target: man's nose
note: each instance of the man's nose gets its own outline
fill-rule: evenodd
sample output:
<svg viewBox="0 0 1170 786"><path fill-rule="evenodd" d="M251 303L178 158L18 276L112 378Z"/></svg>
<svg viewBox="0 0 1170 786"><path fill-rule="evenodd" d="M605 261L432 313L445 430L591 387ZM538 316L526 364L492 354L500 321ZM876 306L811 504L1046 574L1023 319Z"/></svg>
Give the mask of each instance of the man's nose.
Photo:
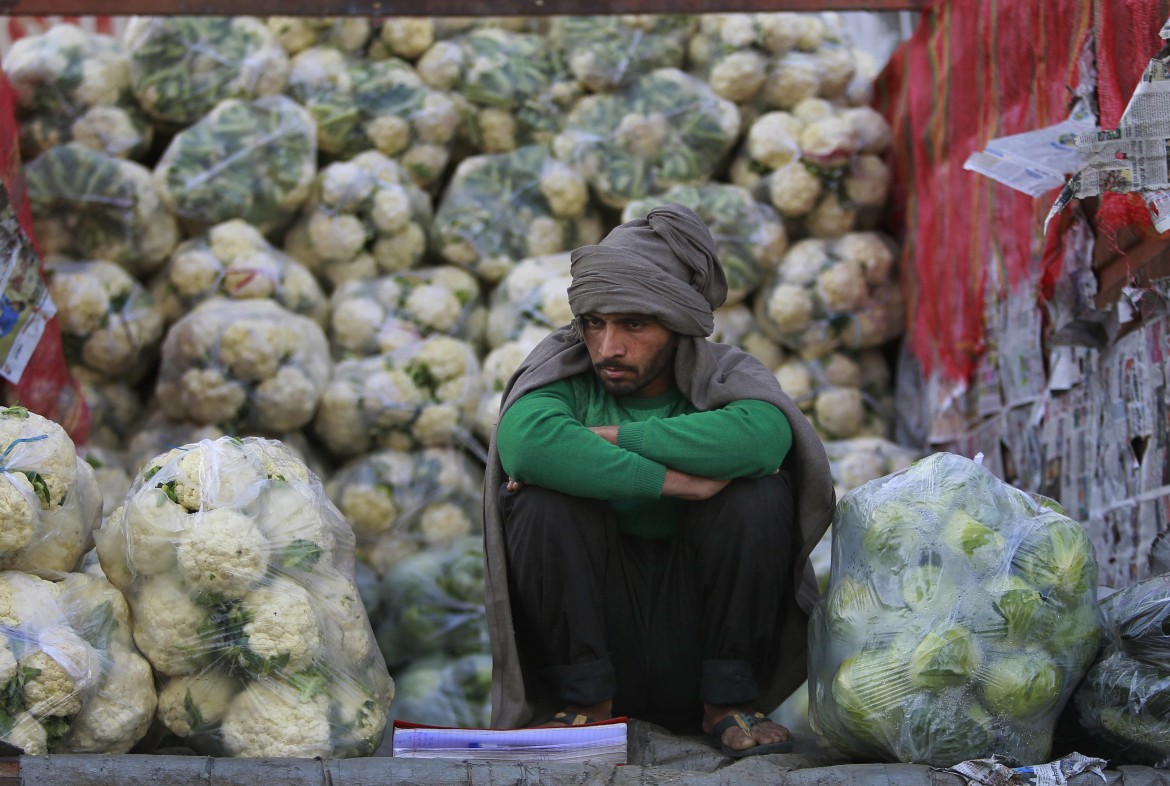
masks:
<svg viewBox="0 0 1170 786"><path fill-rule="evenodd" d="M602 357L610 358L624 356L624 342L618 330L611 326L606 326L603 331L600 349Z"/></svg>

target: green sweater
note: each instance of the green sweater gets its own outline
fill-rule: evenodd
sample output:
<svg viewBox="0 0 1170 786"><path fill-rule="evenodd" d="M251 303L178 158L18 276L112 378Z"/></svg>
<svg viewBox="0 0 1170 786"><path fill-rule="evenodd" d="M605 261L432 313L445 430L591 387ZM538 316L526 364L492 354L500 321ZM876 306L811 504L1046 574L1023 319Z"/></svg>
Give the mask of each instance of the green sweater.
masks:
<svg viewBox="0 0 1170 786"><path fill-rule="evenodd" d="M774 405L758 400L741 400L709 412L697 412L677 389L653 398L617 397L608 394L592 370L530 392L511 405L499 422L496 445L504 472L517 481L580 496L606 500L617 511L620 532L644 538L658 538L672 535L684 501L660 496L667 468L695 475L720 479L764 476L777 470L792 445L792 429L786 417ZM616 447L589 430L592 426L620 425Z"/></svg>

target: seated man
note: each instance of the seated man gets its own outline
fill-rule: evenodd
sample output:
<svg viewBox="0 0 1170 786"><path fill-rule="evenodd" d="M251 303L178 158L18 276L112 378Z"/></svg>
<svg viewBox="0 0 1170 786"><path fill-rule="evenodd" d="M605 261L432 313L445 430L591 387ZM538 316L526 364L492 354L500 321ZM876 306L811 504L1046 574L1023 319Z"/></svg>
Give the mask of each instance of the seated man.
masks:
<svg viewBox="0 0 1170 786"><path fill-rule="evenodd" d="M726 755L737 756L790 749L789 731L765 716L806 679L806 627L817 589L807 557L830 523L834 506L833 485L823 446L809 423L762 363L743 351L706 340L728 287L709 231L692 210L669 204L614 229L600 244L573 251L569 300L575 319L538 345L508 384L490 451L485 496L487 607L494 659L493 724L504 728L544 722L578 723L628 714L684 733L702 730L716 736Z"/></svg>

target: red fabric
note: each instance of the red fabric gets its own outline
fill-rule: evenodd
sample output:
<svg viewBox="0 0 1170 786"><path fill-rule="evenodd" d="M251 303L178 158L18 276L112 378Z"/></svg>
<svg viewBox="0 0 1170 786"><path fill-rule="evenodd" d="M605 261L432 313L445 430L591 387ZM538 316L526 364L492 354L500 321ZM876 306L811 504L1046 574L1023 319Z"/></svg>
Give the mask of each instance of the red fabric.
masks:
<svg viewBox="0 0 1170 786"><path fill-rule="evenodd" d="M1068 112L1070 90L1078 81L1078 58L1091 29L1091 12L1084 0L949 0L928 6L914 35L897 50L877 84L877 107L891 123L895 138L890 161L898 187L893 190L890 218L903 243L901 269L911 314L906 339L927 374L938 372L954 380L968 380L983 350L984 288L991 265L999 266L999 280L1010 286L1024 279L1037 267L1042 221L1055 197L1035 199L962 168L967 157L997 137L1035 129L1064 120Z"/></svg>
<svg viewBox="0 0 1170 786"><path fill-rule="evenodd" d="M1098 99L1101 127L1106 130L1116 128L1148 62L1164 45L1158 33L1170 14L1170 0L1095 0L1096 52L1098 75ZM1099 235L1111 239L1122 227L1130 227L1147 236L1155 235L1148 209L1139 194L1104 193L1101 198L1096 216Z"/></svg>
<svg viewBox="0 0 1170 786"><path fill-rule="evenodd" d="M12 385L5 383L5 403L17 403L62 425L78 444L86 439L88 430L88 414L75 382L71 378L64 356L58 319L54 317L47 322L43 334L19 383ZM15 96L4 74L0 71L0 162L0 178L8 192L21 227L35 249L36 244L21 166L18 128L15 116Z"/></svg>

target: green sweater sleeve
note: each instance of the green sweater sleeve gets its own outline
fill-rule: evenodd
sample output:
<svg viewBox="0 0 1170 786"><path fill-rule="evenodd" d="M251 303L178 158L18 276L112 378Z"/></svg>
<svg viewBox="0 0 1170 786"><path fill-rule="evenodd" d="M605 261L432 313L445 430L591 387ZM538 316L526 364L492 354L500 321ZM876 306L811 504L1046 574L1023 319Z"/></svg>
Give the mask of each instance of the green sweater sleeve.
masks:
<svg viewBox="0 0 1170 786"><path fill-rule="evenodd" d="M579 496L610 500L629 499L659 499L667 468L660 463L610 443L592 432L575 417L571 386L554 384L528 393L507 409L499 423L497 434L497 449L503 468L509 477L518 481Z"/></svg>
<svg viewBox="0 0 1170 786"><path fill-rule="evenodd" d="M780 466L791 447L793 439L791 425L785 415L771 403L755 400L741 400L715 410L621 424L618 434L618 446L670 468L691 474L714 478L758 477L772 473Z"/></svg>

